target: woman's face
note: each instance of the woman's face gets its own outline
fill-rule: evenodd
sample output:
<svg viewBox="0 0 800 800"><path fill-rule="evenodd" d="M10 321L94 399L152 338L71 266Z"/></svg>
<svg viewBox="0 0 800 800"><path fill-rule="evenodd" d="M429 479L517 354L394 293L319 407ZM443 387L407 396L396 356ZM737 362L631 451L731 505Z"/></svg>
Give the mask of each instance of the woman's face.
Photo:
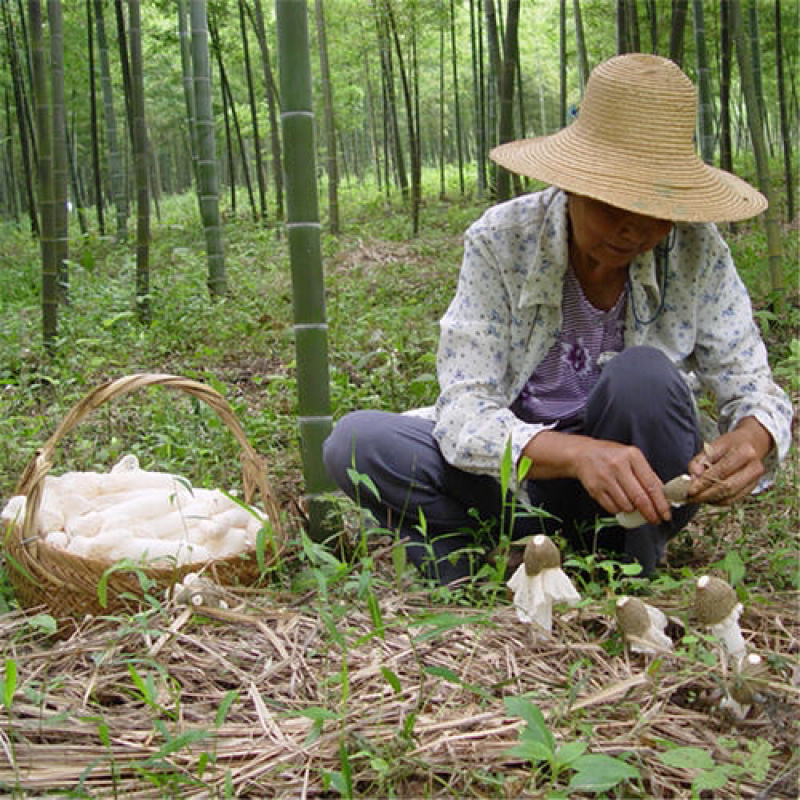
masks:
<svg viewBox="0 0 800 800"><path fill-rule="evenodd" d="M588 266L613 269L626 267L636 256L651 250L668 235L673 226L672 222L638 214L618 208L585 196L570 194L568 200L568 208L572 240L579 263L575 267Z"/></svg>

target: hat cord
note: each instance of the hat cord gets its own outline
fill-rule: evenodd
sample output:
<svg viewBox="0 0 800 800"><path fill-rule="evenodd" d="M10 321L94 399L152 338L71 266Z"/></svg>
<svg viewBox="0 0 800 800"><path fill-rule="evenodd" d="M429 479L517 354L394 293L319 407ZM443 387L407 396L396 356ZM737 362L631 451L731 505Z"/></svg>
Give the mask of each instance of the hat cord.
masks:
<svg viewBox="0 0 800 800"><path fill-rule="evenodd" d="M676 231L674 225L664 243L658 245L655 249L656 266L659 272L660 292L660 302L652 316L646 320L642 319L637 313L634 294L631 290L630 275L628 277L628 290L632 312L637 325L646 326L652 324L663 312L665 305L668 283L669 272L668 267L670 254L674 247L676 238Z"/></svg>

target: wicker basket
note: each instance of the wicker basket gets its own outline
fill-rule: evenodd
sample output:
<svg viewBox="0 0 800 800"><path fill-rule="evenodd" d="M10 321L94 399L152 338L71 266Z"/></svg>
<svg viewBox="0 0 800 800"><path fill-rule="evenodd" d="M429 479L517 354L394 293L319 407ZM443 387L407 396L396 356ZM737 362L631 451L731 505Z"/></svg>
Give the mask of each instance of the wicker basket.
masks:
<svg viewBox="0 0 800 800"><path fill-rule="evenodd" d="M135 608L144 593L138 573L143 573L152 581L147 593L158 596L189 572L199 572L223 586L247 585L255 582L262 572L261 567L274 563L285 544L285 534L277 505L268 483L266 465L251 446L226 400L216 391L200 382L169 374L136 374L102 384L81 400L67 415L53 434L27 465L17 487L16 494L26 496L26 511L24 519L12 525L5 538L5 549L7 573L20 603L25 607L45 605L52 615L60 619L80 617L86 614L110 614ZM242 449L244 502L250 504L257 489L271 524L260 562L255 550L206 562L178 566L144 565L135 572L124 569L109 570L115 562L99 559L82 557L50 545L39 535L36 520L43 490L44 479L52 465L53 454L58 443L92 411L107 402L139 389L152 386L162 386L184 392L203 401L212 408L233 433Z"/></svg>

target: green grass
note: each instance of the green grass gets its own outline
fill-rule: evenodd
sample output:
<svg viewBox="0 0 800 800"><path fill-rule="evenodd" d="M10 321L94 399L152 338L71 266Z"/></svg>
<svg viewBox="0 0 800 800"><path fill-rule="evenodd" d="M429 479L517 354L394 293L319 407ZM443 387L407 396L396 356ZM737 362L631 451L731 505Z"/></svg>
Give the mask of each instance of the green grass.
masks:
<svg viewBox="0 0 800 800"><path fill-rule="evenodd" d="M99 381L134 372L172 372L210 382L229 398L257 449L268 457L273 474L289 495L300 490L300 471L294 415L296 396L290 277L285 235L275 219L254 224L246 210L226 219L225 238L230 294L212 303L205 288L206 268L194 196L164 198L151 249L152 325L142 328L134 314L134 249L93 232L82 238L72 225L69 304L60 311L60 340L56 356L50 359L41 346L39 301L39 249L26 230L6 223L1 226L0 293L4 300L0 323L0 498L8 498L26 461L70 407ZM447 171L447 200L439 200L439 173L425 171L422 235L412 238L410 217L396 189L388 198L372 181L344 184L341 193L342 236L323 236L326 280L332 405L335 417L359 406L399 410L432 402L436 395L434 356L439 322L456 285L463 231L488 203L474 198L474 185L468 181L466 198L460 196L454 170ZM154 391L98 413L64 450L61 467L99 468L130 447L137 447L145 464L186 471L207 484L229 484L234 447L204 411ZM766 243L762 225L740 225L728 237L741 273L750 288L776 373L790 389L797 390L799 313L796 292L780 314L772 307L766 268ZM798 287L798 233L787 228L784 240L786 286Z"/></svg>
<svg viewBox="0 0 800 800"><path fill-rule="evenodd" d="M41 346L39 301L39 248L25 230L6 223L1 227L0 294L4 299L0 322L0 498L8 498L27 460L73 404L102 380L136 372L172 372L208 382L228 397L257 450L265 455L285 500L302 492L295 418L296 395L290 276L285 235L276 220L254 223L247 212L226 219L225 242L230 292L222 301L210 301L205 285L206 267L194 196L164 198L151 249L152 325L143 328L134 317L134 249L93 233L81 238L72 228L69 305L61 308L59 352L50 359ZM475 199L472 184L461 198L454 172L449 171L447 200L438 199L438 173L426 171L421 236L412 238L410 218L396 189L388 199L372 182L342 186L342 236L323 236L333 416L364 406L397 410L432 403L436 395L435 356L439 319L454 292L460 260L462 232L487 204ZM58 468L102 469L132 448L149 468L172 468L205 485L229 485L235 478L236 444L210 412L171 394L155 390L97 411L60 450ZM796 294L780 314L772 307L766 275L766 242L761 225L741 225L728 236L741 273L750 288L776 373L789 388L797 392L799 311ZM784 243L787 287L798 285L798 236L787 228Z"/></svg>
<svg viewBox="0 0 800 800"><path fill-rule="evenodd" d="M505 596L500 570L484 570L484 580L464 589L427 589L432 602L443 606L441 613L409 616L404 628L381 607L382 592L400 575L412 593L421 590L398 557L387 566L374 552L386 539L368 529L349 503L338 504L344 530L342 548L332 552L303 537L293 509L302 492L298 439L290 277L285 236L276 222L254 223L245 212L226 220L225 237L230 293L217 303L207 299L205 261L194 197L165 198L152 235L152 325L142 328L134 316L134 249L93 234L71 241L70 305L61 309L59 347L53 358L41 346L38 247L26 232L6 223L0 226L0 387L0 503L5 503L29 459L76 402L101 381L136 372L172 372L209 383L228 398L255 449L265 456L279 497L293 521L289 553L273 580L291 601L301 598L318 615L329 647L343 655L335 673L323 677L333 698L329 706L305 709L319 736L324 726L342 725L338 768L317 777L333 791L386 794L422 765L402 755L412 747L415 716L403 719L396 744L348 744L349 650L360 645L347 621L353 608L368 614L372 627L368 637L407 636L414 648L466 622L446 609L466 605L476 610L471 625L482 626ZM488 203L459 196L453 174L448 174L448 199L438 199L438 175L426 175L421 236L412 238L410 219L397 191L388 199L370 184L342 186L342 236L324 235L333 416L364 407L400 410L433 402L436 392L434 356L440 319L455 288L461 255L461 234ZM614 594L683 592L706 569L727 575L743 599L797 589L798 486L795 470L786 470L771 493L705 520L703 537L679 536L671 568L650 585L626 576L619 564L578 556L586 601L611 607ZM144 467L180 472L197 485L235 488L240 480L237 443L212 411L177 393L152 389L96 410L58 449L54 472L71 468L105 470L126 452L136 452ZM765 277L766 245L761 228L743 225L728 238L741 272L750 289L777 376L798 397L798 312L796 294L780 314L774 310ZM143 783L161 781L165 791L178 792L182 776L168 761L172 753L196 743L185 738L154 694L164 666L151 659L131 662L130 697L153 713L155 734L164 747L141 767ZM545 786L556 791L577 783L594 759L559 747L531 760L549 764ZM492 797L509 789L501 770L489 765L461 782ZM798 233L787 229L784 240L787 286L798 286ZM632 753L622 752L624 764L605 762L632 791L644 766ZM11 649L7 650L5 674L9 729L16 676ZM426 667L428 682L460 680L449 667ZM713 657L702 639L685 656L694 666ZM46 646L50 620L34 617L29 632ZM366 759L371 765L373 781L354 786L353 770ZM100 708L97 728L113 762L110 731ZM0 608L11 611L15 602L6 582L0 579ZM485 688L468 685L486 709L497 699ZM592 742L593 732L567 720L577 740ZM383 666L382 676L398 693L402 688L394 670ZM119 623L133 628L161 622L144 616ZM198 764L197 786L213 750ZM705 771L724 767L717 753ZM175 704L180 705L180 687L170 686ZM232 791L232 777L215 791ZM575 674L582 672L585 663L576 655ZM427 786L437 787L438 776L429 775ZM538 766L523 780L537 781ZM734 780L735 767L718 779ZM212 733L215 719L204 722Z"/></svg>

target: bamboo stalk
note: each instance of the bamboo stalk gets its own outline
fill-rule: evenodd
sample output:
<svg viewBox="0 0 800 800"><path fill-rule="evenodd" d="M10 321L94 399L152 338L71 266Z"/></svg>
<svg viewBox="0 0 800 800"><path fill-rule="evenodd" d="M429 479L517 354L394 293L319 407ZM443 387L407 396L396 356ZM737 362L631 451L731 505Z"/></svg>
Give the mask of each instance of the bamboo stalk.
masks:
<svg viewBox="0 0 800 800"><path fill-rule="evenodd" d="M319 541L326 536L324 517L328 506L324 496L333 486L322 464L322 445L331 428L327 334L315 157L314 128L308 36L307 6L304 0L276 0L280 83L282 102L281 118L284 146L288 233L293 292L295 341L297 358L298 409L302 460L309 520L309 536Z"/></svg>

